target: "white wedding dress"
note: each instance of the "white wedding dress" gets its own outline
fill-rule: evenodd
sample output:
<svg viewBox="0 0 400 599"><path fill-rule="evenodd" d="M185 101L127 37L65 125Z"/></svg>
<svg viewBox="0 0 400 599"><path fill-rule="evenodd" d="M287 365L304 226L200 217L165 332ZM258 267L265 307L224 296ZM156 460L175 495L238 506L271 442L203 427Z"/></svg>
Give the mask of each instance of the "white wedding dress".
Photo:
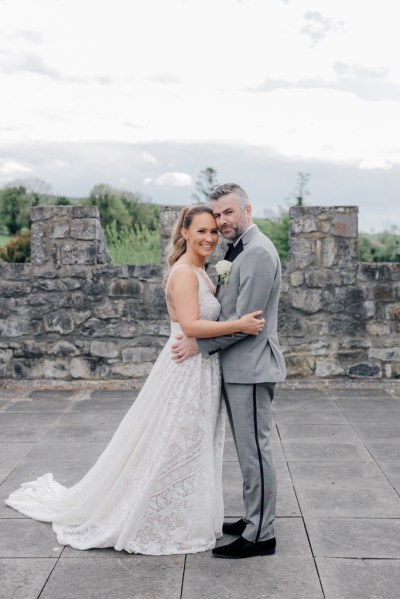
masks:
<svg viewBox="0 0 400 599"><path fill-rule="evenodd" d="M193 553L211 549L222 534L223 509L222 490L222 461L225 425L225 416L220 393L220 365L217 353L205 359L199 354L178 365L172 358L170 346L181 329L178 323L171 322L171 337L161 353L139 395L121 422L112 439L95 464L81 480L71 488L67 488L55 481L52 474L48 473L34 481L25 483L6 500L7 505L36 520L51 522L59 543L81 549L113 547L118 550L151 555ZM210 320L217 320L221 308L202 275L198 273L200 318Z"/></svg>

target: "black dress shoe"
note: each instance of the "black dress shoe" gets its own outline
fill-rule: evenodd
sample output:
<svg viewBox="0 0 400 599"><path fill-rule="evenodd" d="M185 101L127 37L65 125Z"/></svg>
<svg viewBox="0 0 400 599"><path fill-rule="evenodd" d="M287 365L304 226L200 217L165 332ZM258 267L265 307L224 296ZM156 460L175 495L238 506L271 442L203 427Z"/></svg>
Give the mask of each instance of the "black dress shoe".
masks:
<svg viewBox="0 0 400 599"><path fill-rule="evenodd" d="M229 544L224 546L217 547L212 550L212 554L216 557L225 558L236 559L251 558L249 557L271 555L275 553L276 542L275 538L264 541L256 542L251 542L242 537Z"/></svg>
<svg viewBox="0 0 400 599"><path fill-rule="evenodd" d="M243 519L231 523L225 522L223 524L222 531L225 535L226 534L237 536L241 536L247 526Z"/></svg>

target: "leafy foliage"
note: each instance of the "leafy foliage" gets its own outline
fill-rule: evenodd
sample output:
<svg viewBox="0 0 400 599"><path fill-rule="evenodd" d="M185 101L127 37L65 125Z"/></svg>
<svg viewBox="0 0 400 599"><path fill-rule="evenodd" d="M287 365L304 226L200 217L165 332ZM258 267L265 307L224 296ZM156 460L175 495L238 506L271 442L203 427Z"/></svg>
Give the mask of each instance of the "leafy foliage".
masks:
<svg viewBox="0 0 400 599"><path fill-rule="evenodd" d="M266 219L261 219L255 218L254 221L265 235L271 239L275 246L282 262L286 262L289 248L289 215L288 211L281 209L280 214L278 217Z"/></svg>
<svg viewBox="0 0 400 599"><path fill-rule="evenodd" d="M21 263L30 262L31 248L31 235L30 230L26 230L11 238L4 246L0 248L0 261L16 263Z"/></svg>
<svg viewBox="0 0 400 599"><path fill-rule="evenodd" d="M361 262L400 262L400 227L392 226L389 230L378 233L373 233L369 234L365 233L360 233L358 243L358 257Z"/></svg>
<svg viewBox="0 0 400 599"><path fill-rule="evenodd" d="M117 224L114 222L105 227L105 233L108 249L114 264L151 264L160 263L160 233L159 228L152 230L148 228L145 224L139 225L135 225L130 229L118 229Z"/></svg>
<svg viewBox="0 0 400 599"><path fill-rule="evenodd" d="M14 235L23 228L29 227L30 223L29 214L30 216L30 210L33 205L33 197L29 194L27 194L25 188L21 186L19 187L5 188L0 191L0 225L3 231L7 231L9 234Z"/></svg>
<svg viewBox="0 0 400 599"><path fill-rule="evenodd" d="M128 191L120 190L104 184L98 184L92 190L88 199L85 203L97 206L100 214L100 219L104 229L112 225L119 231L130 229L137 224L144 225L151 230L157 229L159 225L159 207L148 202L144 203L140 195Z"/></svg>

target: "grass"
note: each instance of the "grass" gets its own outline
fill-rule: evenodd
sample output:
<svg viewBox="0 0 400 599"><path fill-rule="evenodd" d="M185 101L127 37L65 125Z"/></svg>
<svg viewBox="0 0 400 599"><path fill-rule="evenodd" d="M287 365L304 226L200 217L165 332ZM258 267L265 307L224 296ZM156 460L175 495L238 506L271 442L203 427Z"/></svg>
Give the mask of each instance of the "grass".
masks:
<svg viewBox="0 0 400 599"><path fill-rule="evenodd" d="M11 238L11 236L5 235L1 235L0 233L0 247L3 247Z"/></svg>

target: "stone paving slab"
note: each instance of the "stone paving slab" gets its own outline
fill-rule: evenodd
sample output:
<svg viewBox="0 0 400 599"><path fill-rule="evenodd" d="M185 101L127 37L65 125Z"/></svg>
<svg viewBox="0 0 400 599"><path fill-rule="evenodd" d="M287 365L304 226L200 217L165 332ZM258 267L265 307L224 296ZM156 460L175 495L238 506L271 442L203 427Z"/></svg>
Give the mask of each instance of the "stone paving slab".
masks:
<svg viewBox="0 0 400 599"><path fill-rule="evenodd" d="M306 525L312 549L313 555L317 557L368 558L393 558L400 559L400 520L390 519L332 518L306 518Z"/></svg>
<svg viewBox="0 0 400 599"><path fill-rule="evenodd" d="M326 464L291 462L289 465L292 478L302 513L309 517L348 517L371 518L400 518L400 498L376 464L358 463Z"/></svg>
<svg viewBox="0 0 400 599"><path fill-rule="evenodd" d="M316 561L326 599L398 599L400 586L400 560L378 560L318 558Z"/></svg>
<svg viewBox="0 0 400 599"><path fill-rule="evenodd" d="M0 558L28 558L51 557L58 557L65 546L58 544L50 523L39 522L29 519L2 519L0 522Z"/></svg>
<svg viewBox="0 0 400 599"><path fill-rule="evenodd" d="M309 557L278 555L241 560L212 559L206 554L195 554L187 557L183 587L182 599L231 599L235 598L302 599L324 599L313 559Z"/></svg>
<svg viewBox="0 0 400 599"><path fill-rule="evenodd" d="M49 558L44 558L40 559L0 559L0 599L37 599L41 591L53 569L57 560Z"/></svg>
<svg viewBox="0 0 400 599"><path fill-rule="evenodd" d="M316 425L295 424L291 425L279 425L279 430L281 435L283 448L287 461L314 462L369 462L373 461L369 453L365 448L362 442L358 439L351 426L347 425Z"/></svg>
<svg viewBox="0 0 400 599"><path fill-rule="evenodd" d="M19 443L19 444L10 442L1 444L0 457L0 485L20 462L32 449L32 444L28 443Z"/></svg>
<svg viewBox="0 0 400 599"><path fill-rule="evenodd" d="M97 443L105 441L110 442L116 427L110 427L107 425L100 427L95 424L91 425L79 424L75 424L72 426L69 424L60 423L59 425L54 427L47 431L45 433L41 438L46 442L56 440L72 441L78 444L80 441Z"/></svg>
<svg viewBox="0 0 400 599"><path fill-rule="evenodd" d="M27 397L29 398L23 398L10 404L5 411L6 413L15 412L21 412L25 414L29 412L39 413L44 412L65 412L71 408L71 403L64 398L50 398L34 399Z"/></svg>
<svg viewBox="0 0 400 599"><path fill-rule="evenodd" d="M41 442L30 444L31 448L25 459L31 461L43 461L49 464L61 462L85 462L92 465L97 459L107 444L107 440L96 442L92 442L85 440L77 443L73 440L69 441L62 439L50 440L45 438Z"/></svg>
<svg viewBox="0 0 400 599"><path fill-rule="evenodd" d="M110 599L180 599L185 556L130 556L130 559L90 558L84 559L72 558L59 560L39 599L79 599L83 598Z"/></svg>
<svg viewBox="0 0 400 599"><path fill-rule="evenodd" d="M287 424L305 424L309 425L320 424L347 424L348 421L341 411L333 404L329 404L326 402L317 402L322 404L320 405L304 408L290 406L281 408L275 408L274 412L276 421L278 425ZM306 405L310 405L308 401Z"/></svg>

